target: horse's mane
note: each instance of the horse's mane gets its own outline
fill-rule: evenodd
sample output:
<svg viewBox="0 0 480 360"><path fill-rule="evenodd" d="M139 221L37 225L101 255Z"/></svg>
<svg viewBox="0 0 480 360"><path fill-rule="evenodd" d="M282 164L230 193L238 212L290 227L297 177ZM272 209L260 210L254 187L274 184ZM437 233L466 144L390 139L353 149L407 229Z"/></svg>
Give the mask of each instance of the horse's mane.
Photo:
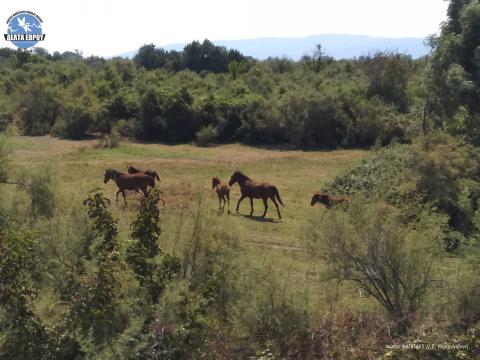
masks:
<svg viewBox="0 0 480 360"><path fill-rule="evenodd" d="M240 171L236 171L236 172L238 175L239 176L244 179L247 180L251 180L250 178L241 172Z"/></svg>
<svg viewBox="0 0 480 360"><path fill-rule="evenodd" d="M116 176L118 175L125 174L123 173L113 169L108 169L107 171Z"/></svg>
<svg viewBox="0 0 480 360"><path fill-rule="evenodd" d="M142 172L142 171L132 166L127 166L128 169L133 171L137 173Z"/></svg>

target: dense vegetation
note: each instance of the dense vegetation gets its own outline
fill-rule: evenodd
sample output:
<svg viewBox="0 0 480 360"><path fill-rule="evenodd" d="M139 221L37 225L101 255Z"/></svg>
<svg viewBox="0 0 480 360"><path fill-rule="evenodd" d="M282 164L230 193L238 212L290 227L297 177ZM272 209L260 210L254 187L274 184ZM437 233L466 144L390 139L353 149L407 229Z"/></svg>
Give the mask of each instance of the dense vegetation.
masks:
<svg viewBox="0 0 480 360"><path fill-rule="evenodd" d="M79 139L90 133L115 133L127 137L150 141L179 142L197 141L201 145L234 141L263 144L288 144L294 147L368 146L377 143L388 144L395 138L403 142L418 133L420 125L419 110L422 101L411 89L417 88L425 65L425 59L415 61L406 56L390 53L379 53L356 60L333 61L319 50L297 62L286 59L272 59L260 62L243 56L237 52L214 46L207 40L201 44L196 41L186 46L183 52L166 52L151 45L143 46L133 60L120 59L84 58L75 53L49 54L40 49L28 52L3 49L0 53L1 86L5 91L0 100L0 123L3 129L9 122L16 122L24 134L31 135L53 134L61 137Z"/></svg>
<svg viewBox="0 0 480 360"><path fill-rule="evenodd" d="M311 359L326 358L440 359L474 358L480 355L480 294L479 290L480 228L480 67L479 54L480 0L452 0L440 36L431 38L432 56L416 60L397 53L380 52L357 59L336 61L325 55L321 46L298 62L285 59L254 60L206 41L189 43L182 52L169 52L145 44L133 60L87 57L72 52L49 54L40 48L30 52L0 48L0 197L0 358L38 359L113 358L178 359ZM51 134L76 140L98 133L141 140L174 143L196 141L200 146L232 141L299 148L376 145L369 157L321 185L327 193L355 195L351 203L303 219L302 240L312 262L318 263L320 293L288 285L291 268L277 270L248 256L235 232L205 208L200 195L192 212L180 213L173 246L161 245L162 218L169 209L161 208L161 193L155 189L139 205L130 224L114 215L111 202L99 188L82 195L83 204L61 202L54 190L56 178L51 168L27 169L12 161L11 134L18 130L25 135ZM392 344L418 344L416 350L387 347ZM421 345L438 345L426 351Z"/></svg>

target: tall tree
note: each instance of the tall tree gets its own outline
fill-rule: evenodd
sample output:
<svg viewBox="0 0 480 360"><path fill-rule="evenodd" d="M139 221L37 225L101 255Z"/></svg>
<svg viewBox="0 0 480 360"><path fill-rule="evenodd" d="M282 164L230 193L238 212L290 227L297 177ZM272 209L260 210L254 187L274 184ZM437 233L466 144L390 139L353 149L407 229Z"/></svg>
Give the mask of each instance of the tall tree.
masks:
<svg viewBox="0 0 480 360"><path fill-rule="evenodd" d="M448 19L442 28L441 35L433 41L434 51L432 58L432 90L441 105L439 113L445 128L451 132L466 135L476 144L480 144L480 36L480 0L451 0L448 10Z"/></svg>

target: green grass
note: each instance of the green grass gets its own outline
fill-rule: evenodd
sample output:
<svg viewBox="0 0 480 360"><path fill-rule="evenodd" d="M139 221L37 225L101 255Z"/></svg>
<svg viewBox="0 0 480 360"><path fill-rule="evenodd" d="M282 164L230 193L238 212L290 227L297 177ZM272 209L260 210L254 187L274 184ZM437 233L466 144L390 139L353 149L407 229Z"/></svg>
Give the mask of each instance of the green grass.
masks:
<svg viewBox="0 0 480 360"><path fill-rule="evenodd" d="M310 202L312 194L320 189L322 182L363 158L368 152L360 150L313 151L309 152L268 150L233 144L207 148L201 148L190 145L167 145L126 143L115 149L95 149L96 141L68 141L45 137L16 137L12 139L13 161L20 168L30 168L51 164L55 169L57 195L60 209L69 209L72 205L81 203L90 189L97 187L104 188L106 196L114 200L116 189L114 182L103 183L104 169L111 168L126 172L126 165L131 164L143 169L150 168L159 172L161 179L159 186L166 204L162 212L162 230L161 247L171 247L180 230L180 238L188 237L189 223L196 208L199 195L203 197L202 206L213 214L217 212L218 200L211 186L211 178L217 176L227 181L234 170L240 170L253 179L272 183L278 188L285 207L281 207L282 220L278 222L275 206L270 202L266 221L248 217L250 204L247 198L242 203L239 215L224 215L218 219L238 235L242 246L255 261L270 265L280 271L289 272L288 283L293 286L305 284L326 297L318 285L318 275L322 265L312 260L305 248L303 233L310 217L319 215L325 210L320 206L312 208ZM118 203L113 202L114 216L119 219L121 234L126 239L130 223L136 213L141 196L130 193L127 198L128 206L124 206L121 197ZM240 193L238 185L234 185L231 191L230 209L234 212ZM254 200L255 215L261 215L263 211L262 200Z"/></svg>

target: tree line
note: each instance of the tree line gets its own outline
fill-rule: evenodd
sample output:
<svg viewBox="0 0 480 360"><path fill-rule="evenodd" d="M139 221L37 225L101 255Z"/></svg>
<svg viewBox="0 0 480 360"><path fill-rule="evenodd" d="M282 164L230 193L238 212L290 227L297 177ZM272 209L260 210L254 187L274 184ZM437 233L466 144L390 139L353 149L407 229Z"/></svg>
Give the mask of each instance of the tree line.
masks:
<svg viewBox="0 0 480 360"><path fill-rule="evenodd" d="M215 45L208 40L187 44L182 51L167 51L152 44L142 46L132 60L120 58L83 57L80 51L51 54L39 47L31 51L0 49L1 86L3 90L0 100L0 130L13 122L27 135L52 134L59 137L79 139L94 133L111 133L141 140L177 143L195 141L200 145L230 142L240 142L252 144L282 144L296 148L386 145L393 141L408 142L413 138L434 128L440 128L456 135L464 136L475 144L479 142L478 67L476 49L479 44L474 30L477 22L476 2L452 1L440 36L429 38L432 49L431 55L418 59L394 52L380 51L350 60L333 60L320 45L297 62L286 58L271 58L261 61L246 57L238 51Z"/></svg>
<svg viewBox="0 0 480 360"><path fill-rule="evenodd" d="M296 61L284 58L275 58L259 61L244 56L237 51L217 46L206 40L189 44L180 52L163 50L151 45L142 46L133 60L118 58L83 57L79 51L50 54L39 47L30 52L0 49L1 86L4 90L0 98L0 130L15 122L25 135L51 134L65 138L80 139L96 133L112 133L133 139L174 143L195 141L200 145L230 142L241 142L251 144L280 144L297 148L385 145L393 141L407 142L422 131L423 112L425 105L425 75L433 60L429 58L414 60L405 55L387 52L379 52L352 60L333 60L319 47L310 55ZM429 106L427 129L439 126Z"/></svg>

